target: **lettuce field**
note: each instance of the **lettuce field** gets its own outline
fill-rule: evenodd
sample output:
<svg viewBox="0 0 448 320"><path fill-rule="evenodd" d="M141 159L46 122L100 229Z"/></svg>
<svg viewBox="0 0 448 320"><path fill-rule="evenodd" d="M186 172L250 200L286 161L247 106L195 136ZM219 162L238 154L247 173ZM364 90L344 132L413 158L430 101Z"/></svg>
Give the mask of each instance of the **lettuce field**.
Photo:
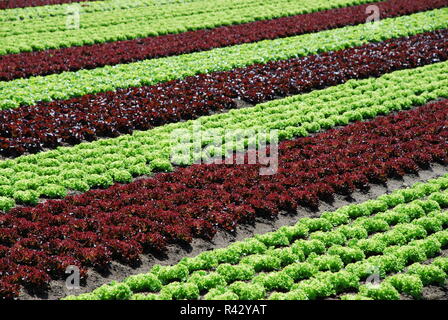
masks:
<svg viewBox="0 0 448 320"><path fill-rule="evenodd" d="M448 300L448 0L110 0L11 0L0 2L0 299L127 300Z"/></svg>

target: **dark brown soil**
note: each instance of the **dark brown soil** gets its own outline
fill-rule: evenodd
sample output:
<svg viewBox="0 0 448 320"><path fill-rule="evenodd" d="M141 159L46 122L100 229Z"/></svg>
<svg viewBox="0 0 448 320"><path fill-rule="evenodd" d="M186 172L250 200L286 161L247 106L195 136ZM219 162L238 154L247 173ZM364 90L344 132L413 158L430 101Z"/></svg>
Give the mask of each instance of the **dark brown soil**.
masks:
<svg viewBox="0 0 448 320"><path fill-rule="evenodd" d="M448 284L444 284L446 285L442 287L432 286L425 287L423 290L423 300L448 300Z"/></svg>
<svg viewBox="0 0 448 320"><path fill-rule="evenodd" d="M141 257L142 262L140 266L134 268L116 262L112 262L107 274L90 270L85 284L78 290L67 290L63 280L51 282L49 291L42 294L31 294L27 292L22 292L18 299L58 299L70 295L76 295L90 291L104 284L114 280L121 281L128 276L147 272L154 264L169 265L177 263L181 258L194 256L204 251L225 247L231 243L259 234L272 231L282 226L295 224L299 218L308 217L318 217L323 211L331 211L351 203L360 203L397 189L408 187L415 183L438 177L447 173L447 168L435 163L430 169L421 171L418 175L409 175L401 179L390 179L386 185L372 185L368 192L356 192L349 197L337 196L332 203L321 203L319 210L315 211L300 207L296 215L280 214L276 220L258 219L254 225L240 225L234 235L222 231L218 232L212 241L207 241L195 238L189 246L171 245L165 255L146 254ZM425 298L432 299L448 299L448 286L443 288L433 287L425 288Z"/></svg>

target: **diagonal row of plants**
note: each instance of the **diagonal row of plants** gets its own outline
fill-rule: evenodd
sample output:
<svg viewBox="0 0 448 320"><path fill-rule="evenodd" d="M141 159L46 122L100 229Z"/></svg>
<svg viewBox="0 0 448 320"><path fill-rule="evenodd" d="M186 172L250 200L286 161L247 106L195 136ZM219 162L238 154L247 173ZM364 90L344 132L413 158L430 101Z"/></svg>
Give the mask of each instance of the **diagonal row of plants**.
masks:
<svg viewBox="0 0 448 320"><path fill-rule="evenodd" d="M65 48L6 55L0 57L0 81L6 81L33 76L45 75L67 71L74 71L132 62L140 60L176 55L253 42L268 39L272 39L314 32L362 23L366 20L365 12L369 4L361 5L316 12L288 17L209 29L205 29L175 34L99 44L86 46ZM392 2L388 1L376 3L380 10L382 19L400 16L442 7L448 4L447 0L436 0L432 1L420 0L397 0Z"/></svg>
<svg viewBox="0 0 448 320"><path fill-rule="evenodd" d="M441 97L448 98L446 74L448 70L448 63L444 62L409 70L400 70L375 79L351 80L344 84L326 89L258 105L252 108L233 110L227 113L214 115L179 123L170 124L147 131L139 131L116 138L80 144L73 147L59 147L55 150L16 158L0 162L1 184L2 207L7 209L14 206L15 201L22 203L36 203L40 196L57 197L65 196L68 189L84 191L92 187L106 187L112 185L114 181L121 182L131 181L132 177L147 174L155 171L169 171L173 169L171 161L187 165L210 156L226 155L233 150L242 150L249 144L253 144L257 141L255 136L248 137L244 132L277 130L280 141L298 136L305 136L322 128L330 128L337 125L343 125L353 121L371 118L379 114L384 114L422 104ZM201 143L207 144L206 137L212 129L215 136L229 139L226 143L208 150L196 150L198 141L178 143L176 134L188 135L198 130L204 137ZM185 149L190 148L191 152L172 159L174 151L180 146Z"/></svg>
<svg viewBox="0 0 448 320"><path fill-rule="evenodd" d="M84 295L67 297L67 299L97 299L101 300L120 299L150 300L157 299L239 299L243 300L272 299L304 300L325 298L359 290L362 297L374 299L399 299L399 293L411 294L416 298L421 297L423 284L442 283L448 278L448 258L437 258L431 266L419 264L436 256L448 247L448 211L443 211L448 207L447 176L424 183L419 183L408 189L403 189L357 205L350 205L332 212L324 212L320 218L301 218L296 225L283 227L273 232L256 236L220 249L204 252L193 258L183 258L178 264L171 266L154 266L148 273L129 277L121 283L112 282ZM406 270L408 277L390 276L378 286L371 286L362 283L375 272L381 277Z"/></svg>
<svg viewBox="0 0 448 320"><path fill-rule="evenodd" d="M80 21L80 29L67 28L66 17L46 18L41 22L33 20L22 22L17 22L17 27L11 26L11 21L5 23L0 54L16 53L21 52L82 45L145 37L171 33L178 33L187 31L248 22L265 19L270 19L330 9L343 5L354 5L369 2L373 0L339 0L330 2L326 0L310 1L305 2L296 0L275 0L268 3L260 0L243 1L225 0L224 6L220 5L223 1L185 3L183 6L178 4L171 8L165 6L137 8L133 14L126 11L119 11L108 13L105 18L103 13L83 14ZM51 19L59 19L55 24L60 26L52 28ZM88 28L90 14L92 26ZM185 5L189 8L182 11ZM122 18L115 17L123 14ZM161 11L156 15L154 11ZM180 10L179 15L175 14ZM24 31L28 33L21 34Z"/></svg>
<svg viewBox="0 0 448 320"><path fill-rule="evenodd" d="M155 6L175 4L189 2L200 1L202 0L160 0L156 1L152 0L109 0L93 1L91 0L86 3L80 4L80 12L81 14L93 12L103 12L119 10L123 10L135 8L139 8L149 6ZM0 11L0 21L8 21L34 19L42 19L47 17L66 16L68 10L74 5L70 3L62 3L60 4L35 6L31 6L19 8L12 8ZM36 0L39 1L48 1L46 0Z"/></svg>
<svg viewBox="0 0 448 320"><path fill-rule="evenodd" d="M199 14L207 14L214 13L218 11L236 10L244 8L249 8L253 6L258 7L263 4L259 0L240 1L242 0L232 1L227 0L211 1L203 1L179 3L174 6L149 6L149 7L115 11L108 13L101 12L101 21L98 13L82 13L82 23L80 23L80 29L88 29L103 26L120 25L129 23L130 19L141 22L143 18L147 21L155 20L158 21L168 18L179 17L190 17ZM59 17L49 17L42 19L22 20L5 23L0 22L0 37L47 32L63 31L67 31L66 21L66 17L63 16ZM277 1L272 2L275 5ZM282 3L283 0L278 0Z"/></svg>
<svg viewBox="0 0 448 320"><path fill-rule="evenodd" d="M134 86L149 85L202 73L217 71L224 71L253 64L304 56L321 52L332 51L403 36L409 36L425 32L448 28L448 8L444 8L391 19L385 19L375 26L363 25L342 28L280 39L263 41L178 56L147 60L124 65L108 66L91 70L83 70L26 79L20 79L7 82L0 82L0 90L2 90L1 108L12 108L22 105L31 105L41 101L50 101L56 99L66 99L91 93L95 93Z"/></svg>
<svg viewBox="0 0 448 320"><path fill-rule="evenodd" d="M400 273L389 275L379 284L370 284L361 286L356 294L347 294L340 297L344 300L399 300L403 295L415 299L422 299L424 296L424 287L431 286L438 286L443 287L448 277L448 258L441 256L424 261L423 254L420 258L414 260L420 261L406 267ZM425 245L433 245L433 248L428 256L433 256L437 251L437 247L432 244L437 244L437 242L426 242ZM393 251L399 251L398 246L390 250ZM421 240L420 244L425 243ZM443 243L443 241L438 242Z"/></svg>
<svg viewBox="0 0 448 320"><path fill-rule="evenodd" d="M67 9L74 5L80 5L82 12L110 11L121 10L151 6L156 6L178 3L192 2L201 0L160 0L156 1L152 0L70 0L30 0L4 0L0 7L0 9L6 9L1 11L0 12L0 21L7 20L22 20L27 19L66 15Z"/></svg>
<svg viewBox="0 0 448 320"><path fill-rule="evenodd" d="M66 3L79 2L90 1L94 1L92 0L2 0L0 3L0 8L1 10L5 9L24 8L52 5L57 5Z"/></svg>
<svg viewBox="0 0 448 320"><path fill-rule="evenodd" d="M356 189L367 190L371 183L385 183L389 177L400 177L408 173L416 173L422 168L426 168L433 162L448 163L445 125L448 118L447 100L385 117L380 117L368 122L359 122L342 128L321 133L311 138L301 138L280 144L278 172L273 176L261 176L258 171L263 165L198 165L180 169L174 173L157 175L153 178L68 197L59 201L48 201L35 207L18 207L0 216L0 266L5 266L9 270L0 277L1 286L17 291L22 286L31 289L45 288L51 278L57 279L63 276L67 265L76 265L82 268L83 275L88 267L106 268L113 259L129 264L137 263L142 252L152 250L164 251L168 243L189 242L195 237L212 238L218 228L233 231L239 223L253 222L257 216L275 217L280 211L295 214L298 206L317 207L320 198L330 203L335 193L349 195Z"/></svg>
<svg viewBox="0 0 448 320"><path fill-rule="evenodd" d="M52 149L64 144L76 145L84 141L91 141L103 137L114 137L137 130L146 130L169 123L193 119L215 112L237 108L237 104L232 98L237 98L250 103L258 103L293 94L301 93L342 83L350 79L360 79L380 75L400 69L413 68L446 60L448 51L448 29L403 38L394 39L339 51L275 62L222 72L207 74L147 87L125 89L112 93L102 93L92 96L86 96L65 101L58 101L0 111L0 154L9 157L22 156L25 152L36 153L48 148Z"/></svg>

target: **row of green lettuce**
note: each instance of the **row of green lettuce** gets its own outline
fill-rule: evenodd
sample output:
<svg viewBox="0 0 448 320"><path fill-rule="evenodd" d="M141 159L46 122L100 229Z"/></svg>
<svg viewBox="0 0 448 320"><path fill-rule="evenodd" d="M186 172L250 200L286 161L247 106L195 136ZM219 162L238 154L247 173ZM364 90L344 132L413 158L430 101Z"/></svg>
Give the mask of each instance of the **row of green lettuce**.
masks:
<svg viewBox="0 0 448 320"><path fill-rule="evenodd" d="M98 27L102 27L119 25L123 28L127 28L123 25L138 23L142 25L154 21L163 24L165 20L169 18L180 17L185 20L193 20L195 15L199 14L202 16L205 14L213 16L218 12L228 11L233 12L238 15L239 10L249 8L264 8L268 10L270 6L281 6L297 0L274 0L269 3L259 0L216 0L208 1L202 0L193 2L179 3L172 5L142 7L130 9L104 12L80 13L80 29L91 29L88 31L93 31ZM31 36L32 34L47 33L58 31L67 31L67 16L57 16L40 19L0 22L0 37L5 37L19 35L24 35Z"/></svg>
<svg viewBox="0 0 448 320"><path fill-rule="evenodd" d="M269 2L258 0L196 0L192 1L178 2L166 4L157 4L144 1L145 6L139 6L130 8L113 10L109 7L105 8L107 12L103 11L97 12L87 12L83 6L79 5L79 12L82 19L80 25L80 29L87 29L102 26L121 25L139 21L162 21L167 18L184 16L184 19L191 19L192 15L208 13L214 15L219 12L247 8L264 8L266 12L280 6L290 6L293 4L297 7L297 0L274 0ZM15 21L2 21L0 14L0 37L5 37L14 35L25 34L29 35L35 33L61 31L66 31L67 14L77 8L75 3L67 7L63 15L40 16L33 19L19 19ZM374 0L339 0L332 2L325 0L316 1L306 0L301 2L301 13L305 13L329 9L374 2ZM236 15L237 20L239 16L239 11L235 11ZM286 11L283 15L290 15Z"/></svg>
<svg viewBox="0 0 448 320"><path fill-rule="evenodd" d="M443 284L447 278L448 258L438 258L430 265L420 264L435 257L448 246L448 212L442 209L448 207L448 175L416 184L410 188L398 190L360 204L349 205L332 212L325 212L318 218L302 218L295 225L282 227L275 231L234 243L225 248L204 252L193 258L184 258L177 264L170 266L154 265L148 273L131 276L120 283L114 282L100 287L92 292L78 296L70 296L65 299L98 299L102 300L119 299L151 300L156 299L238 299L245 300L272 299L303 300L324 298L357 291L356 295L343 296L344 299L399 299L401 293L420 299L424 285ZM377 283L365 283L368 279L376 276Z"/></svg>
<svg viewBox="0 0 448 320"><path fill-rule="evenodd" d="M35 204L41 196L56 198L64 197L69 190L85 191L93 187L107 187L116 182L130 182L134 176L150 174L154 172L166 172L174 170L172 163L187 165L214 157L226 155L234 151L245 151L247 147L258 143L256 134L276 130L279 140L291 139L300 136L306 136L317 131L413 107L440 98L448 98L448 61L413 69L396 71L378 78L359 80L350 80L344 84L304 94L264 103L251 108L235 109L223 114L217 114L179 123L173 123L146 131L135 131L133 134L81 144L71 147L62 147L49 151L8 160L0 161L0 209L5 211L15 206L16 202L21 203ZM267 142L273 136L267 134ZM178 138L187 136L188 140ZM225 139L225 143L216 144ZM201 147L197 148L199 142Z"/></svg>
<svg viewBox="0 0 448 320"><path fill-rule="evenodd" d="M448 257L438 257L433 260L423 264L419 262L413 264L407 268L405 272L400 273L387 277L380 285L371 284L362 286L357 294L346 294L341 297L342 300L398 300L401 298L400 294L404 294L415 299L422 299L424 286L437 285L442 287L448 279Z"/></svg>
<svg viewBox="0 0 448 320"><path fill-rule="evenodd" d="M41 19L60 16L66 16L73 6L79 6L81 15L82 14L97 12L104 12L120 10L124 10L147 7L170 6L176 6L185 3L202 1L204 0L103 0L99 1L91 1L79 3L70 3L51 5L8 9L0 10L0 21L12 21L34 19Z"/></svg>
<svg viewBox="0 0 448 320"><path fill-rule="evenodd" d="M163 58L146 60L133 63L110 66L89 70L84 70L15 80L7 82L0 82L0 90L2 94L0 100L0 108L5 109L12 108L22 105L32 105L40 101L51 101L55 99L66 99L87 94L114 90L118 88L136 87L144 85L152 85L162 82L215 71L223 71L254 64L286 59L353 47L362 45L369 42L383 41L387 39L413 35L420 33L442 29L448 27L448 8L434 10L396 18L383 20L374 25L364 25L352 26L292 37L214 49L213 50Z"/></svg>

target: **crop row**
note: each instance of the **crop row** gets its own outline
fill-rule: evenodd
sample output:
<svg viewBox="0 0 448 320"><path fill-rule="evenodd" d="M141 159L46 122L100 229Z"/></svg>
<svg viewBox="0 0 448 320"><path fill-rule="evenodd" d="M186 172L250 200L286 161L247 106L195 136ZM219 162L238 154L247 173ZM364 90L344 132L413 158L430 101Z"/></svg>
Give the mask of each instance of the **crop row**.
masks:
<svg viewBox="0 0 448 320"><path fill-rule="evenodd" d="M2 215L0 219L0 244L3 251L3 260L0 265L8 268L11 281L16 285L21 284L29 287L45 285L51 276L57 277L67 264L75 264L79 266L105 268L112 259L131 264L139 261L139 256L144 249L163 250L169 242L190 242L193 237L212 238L218 227L232 232L239 223L252 222L256 216L276 216L281 210L294 214L298 206L317 207L319 199L331 200L335 193L349 194L356 189L368 189L369 182L385 182L389 176L401 176L408 172L415 173L432 162L448 163L447 127L448 110L446 101L412 110L322 133L310 138L301 138L280 145L278 171L274 176L260 176L259 171L260 165L196 165L168 174L163 174L129 184L117 185L105 190L97 190L59 200L48 201L35 207L17 207ZM436 189L419 186L413 191L403 191L402 203ZM29 282L23 279L23 272L35 275ZM401 199L395 194L390 203L399 204Z"/></svg>
<svg viewBox="0 0 448 320"><path fill-rule="evenodd" d="M175 79L179 79L198 74L216 71L224 71L257 63L263 63L314 54L327 51L333 51L394 38L447 28L448 24L448 8L444 8L396 18L382 20L376 27L365 25L353 26L274 40L269 40L177 56L142 61L123 65L107 66L90 70L83 70L26 79L19 79L7 82L0 82L0 88L2 95L0 102L0 109L12 108L22 105L32 105L40 101L48 102L57 99L66 99L91 93L95 93L136 86L150 85Z"/></svg>
<svg viewBox="0 0 448 320"><path fill-rule="evenodd" d="M0 9L22 8L29 7L42 6L60 4L76 2L93 1L95 0L3 0L1 1L0 2Z"/></svg>
<svg viewBox="0 0 448 320"><path fill-rule="evenodd" d="M252 66L240 69L197 76L153 86L120 90L114 93L103 93L76 98L66 101L58 101L0 111L0 154L7 156L20 156L26 152L35 153L47 148L52 149L64 144L78 144L86 140L91 141L103 137L112 137L138 130L147 130L153 127L183 120L194 119L213 112L236 108L237 104L231 98L238 98L251 103L257 103L281 96L306 92L319 88L339 84L353 78L358 79L381 75L398 69L413 68L447 59L448 45L448 29L404 38L389 40L334 52Z"/></svg>
<svg viewBox="0 0 448 320"><path fill-rule="evenodd" d="M3 33L0 54L5 54L83 45L139 38L215 27L256 21L306 13L345 6L369 2L373 0L338 0L334 1L322 0L308 0L304 1L292 0L272 0L269 4L261 0L223 0L225 1L195 2L178 5L167 8L167 6L135 8L135 13L127 13L134 9L114 11L107 13L105 18L103 12L83 14L79 29L66 27L66 19L62 17L46 18L41 21L27 20L16 23L16 27L11 27L9 20L2 29L9 33ZM60 24L52 29L51 19L57 19ZM13 30L17 33L29 30L29 33L19 34L12 34ZM89 18L93 26L86 28L82 27L89 25ZM160 15L154 12L160 10ZM124 15L120 18L116 16Z"/></svg>
<svg viewBox="0 0 448 320"><path fill-rule="evenodd" d="M244 151L245 145L256 142L257 137L241 134L253 130L278 130L278 139L283 140L306 135L323 129L404 109L443 97L448 98L446 73L448 69L448 62L442 62L414 69L396 71L377 78L361 80L350 80L344 84L322 90L264 103L251 108L231 110L227 113L201 117L196 120L169 124L146 131L136 131L131 135L124 135L116 138L84 143L71 147L59 147L54 150L0 162L0 196L7 197L2 208L6 209L14 205L14 199L20 203L36 203L40 196L55 198L64 196L68 189L84 191L92 187L107 187L115 182L128 182L135 176L161 171L172 171L172 162L188 165L211 155L225 155L234 150ZM195 145L200 142L206 146L210 130L222 141L224 137L228 138L227 143L203 150L195 150ZM179 143L177 133L187 137L199 130L199 138ZM194 151L189 154L177 152L179 146Z"/></svg>
<svg viewBox="0 0 448 320"><path fill-rule="evenodd" d="M448 277L448 258L444 257L437 257L432 262L422 264L424 258L421 258L421 262L417 262L409 266L405 272L400 273L389 276L379 284L371 284L362 286L357 294L348 294L341 297L342 300L400 300L400 294L406 295L415 299L420 299L423 295L423 288L430 285L443 286Z"/></svg>
<svg viewBox="0 0 448 320"><path fill-rule="evenodd" d="M250 23L217 28L209 30L201 30L169 35L85 46L15 54L0 56L0 80L4 81L27 77L87 69L132 62L140 60L188 53L239 44L320 31L349 25L353 25L365 22L366 16L365 11L368 4L358 6L342 8L271 20L258 21ZM427 1L423 0L398 0L393 2L381 2L375 4L380 8L382 19L443 7L447 5L448 1L442 0Z"/></svg>
<svg viewBox="0 0 448 320"><path fill-rule="evenodd" d="M188 2L171 6L150 6L134 8L109 12L82 13L82 20L79 26L80 30L101 27L128 24L129 20L138 21L158 21L162 23L164 19L168 19L178 17L186 18L200 14L207 14L209 15L222 10L227 11L256 7L261 7L264 5L258 0L250 0L246 1L238 0L234 1L226 0L216 0L208 1L200 0L202 1ZM11 21L7 22L0 22L0 37L5 37L29 34L47 33L67 30L66 21L66 17L57 16L55 17L47 17L40 19ZM273 5L281 5L289 0L274 0ZM100 14L102 19L99 19Z"/></svg>
<svg viewBox="0 0 448 320"><path fill-rule="evenodd" d="M149 6L164 6L172 4L177 5L181 3L200 1L202 0L160 0L156 1L152 0L103 0L99 1L90 1L86 3L82 3L80 7L80 14L95 12L103 12L119 10L124 10ZM15 8L7 10L0 11L0 21L9 21L33 19L40 19L59 16L66 16L69 9L72 5L70 2L66 4L34 7Z"/></svg>
<svg viewBox="0 0 448 320"><path fill-rule="evenodd" d="M390 277L377 288L361 284L365 279L374 274L383 277L392 273L402 272L409 265L408 273L439 280L447 279L447 258L437 258L428 275L426 267L413 263L425 261L435 256L448 246L448 212L441 209L448 207L448 192L439 190L447 185L446 177L427 184L419 184L410 189L398 190L391 194L357 205L350 205L333 212L324 212L320 218L301 218L296 225L283 227L273 232L253 237L221 249L204 252L193 258L183 258L178 264L171 266L154 266L148 273L129 277L121 283L112 282L86 294L68 299L130 299L141 300L164 299L199 299L201 295L206 299L231 299L252 300L269 298L295 300L316 299L334 296L349 291L359 290L362 295L368 298L385 299L396 298L398 290L406 293L410 291L418 298L418 291L413 285L409 288L403 284L404 278Z"/></svg>
<svg viewBox="0 0 448 320"><path fill-rule="evenodd" d="M392 300L400 298L400 293L411 294L417 299L421 297L424 284L434 284L443 285L447 277L447 258L438 257L430 266L418 263L435 256L448 246L447 214L435 211L411 223L400 223L383 233L375 233L373 237L377 242L373 244L385 248L385 255L380 250L378 255L372 254L367 246L373 243L356 235L354 239L349 236L344 238L344 231L348 229L341 227L343 231L311 233L309 241L297 241L287 248L268 249L261 254L244 257L238 265L232 265L227 263L214 265L210 263L212 271L197 271L184 278L182 272L189 269L177 267L179 278L175 277L173 282L165 283L160 280L165 278L167 269L153 268L150 273L127 278L123 284L112 283L95 290L92 293L66 299L98 300L121 299L144 300L199 299L201 292L206 300L255 300L268 298L274 300L310 300L326 298L357 290L361 293L353 298L360 299ZM408 266L407 277L394 275L389 277L378 286L363 283L378 264L384 274L402 271ZM384 229L388 225L386 220L380 218L362 221L370 228L380 223ZM357 231L370 235L368 229L361 227ZM434 225L444 230L434 233L431 229ZM341 299L353 299L350 294ZM346 239L348 244L344 246L340 244ZM319 242L312 239L323 239L328 240ZM415 260L420 262L409 265ZM424 225L429 222L433 225Z"/></svg>

